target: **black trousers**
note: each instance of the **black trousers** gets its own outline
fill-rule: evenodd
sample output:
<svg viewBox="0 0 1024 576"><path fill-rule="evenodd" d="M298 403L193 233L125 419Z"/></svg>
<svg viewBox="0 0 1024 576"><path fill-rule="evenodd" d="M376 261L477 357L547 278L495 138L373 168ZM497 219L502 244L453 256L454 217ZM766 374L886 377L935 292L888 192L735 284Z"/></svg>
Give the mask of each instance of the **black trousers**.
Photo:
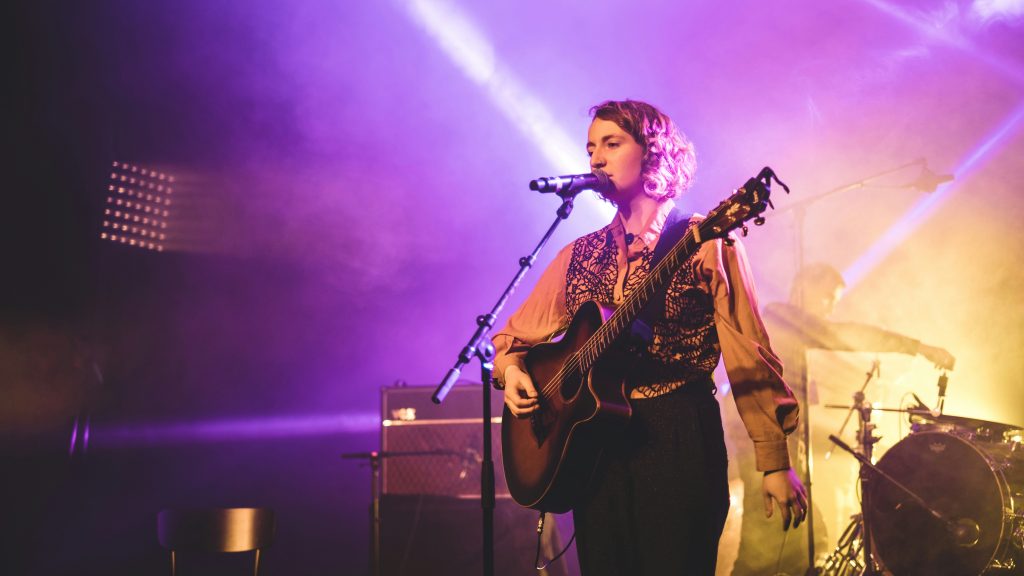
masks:
<svg viewBox="0 0 1024 576"><path fill-rule="evenodd" d="M582 576L624 575L649 576L679 575L714 576L719 541L729 507L727 458L720 412L710 382L689 384L672 393L649 399L631 400L633 416L625 433L608 445L581 503L573 512Z"/></svg>

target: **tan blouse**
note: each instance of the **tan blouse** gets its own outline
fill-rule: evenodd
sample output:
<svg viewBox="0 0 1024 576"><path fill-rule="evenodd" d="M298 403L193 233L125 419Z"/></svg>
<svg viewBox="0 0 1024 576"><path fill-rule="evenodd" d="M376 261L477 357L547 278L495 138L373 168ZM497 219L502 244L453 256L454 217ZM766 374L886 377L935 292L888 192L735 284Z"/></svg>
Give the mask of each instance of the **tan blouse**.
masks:
<svg viewBox="0 0 1024 576"><path fill-rule="evenodd" d="M737 408L754 444L758 470L767 471L790 467L785 436L797 426L798 406L792 392L782 379L782 365L772 350L759 313L751 274L742 245L738 240L730 248L720 240L706 241L674 278L669 293L677 286L706 300L708 313L699 326L679 326L678 322L654 326L649 352L671 364L673 358L677 363L673 378L639 378L629 383L631 398L654 397L674 390L690 381L709 379L720 355L724 360ZM524 357L532 345L549 340L567 328L579 289L566 286L572 266L574 279L579 280L580 258L592 245L610 255L614 254L614 261L599 265L598 275L607 276L606 293L614 306L620 304L648 273L651 255L674 203L666 200L646 228L626 243L625 221L620 213L604 228L564 246L539 279L533 291L493 339L496 347L495 374L502 380L507 367L516 365L525 370ZM684 335L694 352L667 354L676 350L670 341L680 334L665 333L665 325ZM583 263L592 273L594 261Z"/></svg>

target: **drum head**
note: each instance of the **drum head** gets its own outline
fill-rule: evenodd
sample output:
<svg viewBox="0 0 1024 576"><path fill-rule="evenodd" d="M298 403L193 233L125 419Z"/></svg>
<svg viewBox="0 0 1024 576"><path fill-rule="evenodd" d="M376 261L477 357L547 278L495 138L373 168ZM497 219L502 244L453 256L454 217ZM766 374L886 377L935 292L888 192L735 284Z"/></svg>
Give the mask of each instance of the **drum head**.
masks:
<svg viewBox="0 0 1024 576"><path fill-rule="evenodd" d="M968 576L983 573L996 554L1002 540L1004 503L1000 479L990 466L984 453L964 439L942 432L921 432L907 437L888 450L878 463L879 467L922 498L932 509L953 520L965 519L977 523L980 530L977 542L970 546L958 545L944 524L933 517L900 489L884 478L872 474L869 488L870 502L868 513L876 555L895 576L928 574L933 575Z"/></svg>

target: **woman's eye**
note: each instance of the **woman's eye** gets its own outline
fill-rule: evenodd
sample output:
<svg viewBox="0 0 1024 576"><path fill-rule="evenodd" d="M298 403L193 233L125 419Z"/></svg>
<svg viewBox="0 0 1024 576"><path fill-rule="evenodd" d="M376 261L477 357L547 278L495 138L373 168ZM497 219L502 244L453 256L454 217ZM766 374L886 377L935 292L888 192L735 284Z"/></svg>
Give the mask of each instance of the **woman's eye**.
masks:
<svg viewBox="0 0 1024 576"><path fill-rule="evenodd" d="M617 142L609 142L608 145L609 148L617 148L619 145L619 143Z"/></svg>

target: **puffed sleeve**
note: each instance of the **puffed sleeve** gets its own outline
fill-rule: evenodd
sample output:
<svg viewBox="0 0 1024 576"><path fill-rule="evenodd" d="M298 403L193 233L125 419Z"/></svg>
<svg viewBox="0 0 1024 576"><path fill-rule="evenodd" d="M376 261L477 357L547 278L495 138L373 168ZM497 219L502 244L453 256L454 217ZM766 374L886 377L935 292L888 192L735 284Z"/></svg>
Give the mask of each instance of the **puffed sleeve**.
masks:
<svg viewBox="0 0 1024 576"><path fill-rule="evenodd" d="M701 269L714 300L716 326L725 366L739 414L755 447L757 469L761 471L779 470L790 467L786 438L797 426L799 413L798 402L782 377L782 363L771 349L768 336L759 313L755 287L743 245L734 237L735 242L730 247L720 240L706 242L701 249Z"/></svg>
<svg viewBox="0 0 1024 576"><path fill-rule="evenodd" d="M566 276L572 253L572 243L559 252L543 273L530 294L522 304L509 318L507 322L493 338L496 351L494 375L503 386L505 370L512 365L516 365L525 370L524 361L526 353L531 346L549 340L568 326L569 320L566 308Z"/></svg>

